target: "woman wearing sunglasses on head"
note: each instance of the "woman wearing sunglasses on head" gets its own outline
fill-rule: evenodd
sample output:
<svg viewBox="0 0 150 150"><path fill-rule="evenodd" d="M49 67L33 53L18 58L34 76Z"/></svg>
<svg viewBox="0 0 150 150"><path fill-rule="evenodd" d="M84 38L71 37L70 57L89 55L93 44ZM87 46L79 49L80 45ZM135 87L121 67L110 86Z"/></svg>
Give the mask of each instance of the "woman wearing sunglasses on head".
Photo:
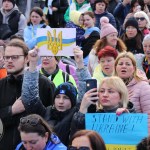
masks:
<svg viewBox="0 0 150 150"><path fill-rule="evenodd" d="M21 118L20 121L18 129L20 132L20 134L22 142L17 146L16 150L52 150L67 150L66 146L62 144L58 137L54 134L53 134L51 129L50 127L44 119L38 115L34 114Z"/></svg>
<svg viewBox="0 0 150 150"><path fill-rule="evenodd" d="M106 150L106 147L104 142L102 138L97 132L90 130L79 130L81 131L77 131L73 136L70 141L70 147L69 145L68 150Z"/></svg>

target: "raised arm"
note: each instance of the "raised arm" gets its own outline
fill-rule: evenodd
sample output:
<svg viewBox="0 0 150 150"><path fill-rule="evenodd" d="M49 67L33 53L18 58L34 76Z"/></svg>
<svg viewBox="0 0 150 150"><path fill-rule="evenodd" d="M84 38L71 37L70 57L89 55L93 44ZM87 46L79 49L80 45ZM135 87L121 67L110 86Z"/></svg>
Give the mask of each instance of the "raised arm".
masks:
<svg viewBox="0 0 150 150"><path fill-rule="evenodd" d="M21 98L27 112L32 113L37 113L43 116L45 113L46 109L40 100L39 95L39 73L36 68L38 59L38 49L36 48L32 50L31 50L28 55L29 63L29 68L25 71L24 76L22 88L22 91Z"/></svg>

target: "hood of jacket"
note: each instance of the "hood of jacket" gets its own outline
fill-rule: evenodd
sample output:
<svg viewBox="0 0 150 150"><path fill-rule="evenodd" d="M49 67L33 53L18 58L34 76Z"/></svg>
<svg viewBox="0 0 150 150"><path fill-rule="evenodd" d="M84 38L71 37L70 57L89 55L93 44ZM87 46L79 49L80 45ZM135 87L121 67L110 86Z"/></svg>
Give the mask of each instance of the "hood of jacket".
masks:
<svg viewBox="0 0 150 150"><path fill-rule="evenodd" d="M76 1L78 0L74 0L74 1L76 5L76 7L81 7L85 4L88 4L90 2L88 0L84 0L84 2L80 4Z"/></svg>
<svg viewBox="0 0 150 150"><path fill-rule="evenodd" d="M10 15L13 13L11 12L15 12L13 11L18 10L19 11L18 7L15 5L15 7L14 7L8 12L6 12L2 7L0 10L3 16L3 22L7 22L5 21L8 20Z"/></svg>
<svg viewBox="0 0 150 150"><path fill-rule="evenodd" d="M70 13L70 21L71 21L76 25L81 25L79 23L79 19L82 13L80 11L72 10Z"/></svg>

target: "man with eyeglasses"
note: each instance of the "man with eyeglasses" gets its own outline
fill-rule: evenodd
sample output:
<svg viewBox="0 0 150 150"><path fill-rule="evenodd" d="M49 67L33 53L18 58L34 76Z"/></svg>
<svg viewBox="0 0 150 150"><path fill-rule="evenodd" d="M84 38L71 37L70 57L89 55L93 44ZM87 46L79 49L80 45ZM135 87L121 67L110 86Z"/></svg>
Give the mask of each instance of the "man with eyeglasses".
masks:
<svg viewBox="0 0 150 150"><path fill-rule="evenodd" d="M0 117L2 120L4 127L4 131L3 136L0 142L0 150L14 150L16 146L20 141L19 131L17 129L19 121L21 117L26 115L27 113L26 112L23 104L20 97L21 95L22 83L23 79L24 69L27 65L28 61L28 52L29 50L25 43L20 40L15 40L15 39L12 41L6 46L4 56L4 61L8 74L8 76L0 81ZM44 76L40 75L39 78L39 95L42 102L45 106L48 106L52 104L52 99L55 88L54 84ZM32 91L32 86L31 89Z"/></svg>

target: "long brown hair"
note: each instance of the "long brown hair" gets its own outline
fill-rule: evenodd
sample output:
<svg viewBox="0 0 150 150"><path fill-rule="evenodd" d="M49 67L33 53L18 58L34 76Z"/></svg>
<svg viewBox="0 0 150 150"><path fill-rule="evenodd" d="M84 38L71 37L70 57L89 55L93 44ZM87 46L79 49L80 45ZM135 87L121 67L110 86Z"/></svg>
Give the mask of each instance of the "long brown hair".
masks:
<svg viewBox="0 0 150 150"><path fill-rule="evenodd" d="M96 56L100 50L106 46L108 46L106 37L105 37L101 39L96 41L95 46L94 44L93 49L95 49L96 53ZM119 38L117 40L117 44L115 49L116 49L120 52L126 51L127 49L123 41Z"/></svg>
<svg viewBox="0 0 150 150"><path fill-rule="evenodd" d="M77 131L72 137L70 141L70 145L72 145L72 141L76 138L83 136L85 136L89 139L91 146L93 150L101 150L99 149L104 150L106 150L106 147L104 142L102 138L97 132L90 130L79 130L81 131Z"/></svg>
<svg viewBox="0 0 150 150"><path fill-rule="evenodd" d="M42 24L43 23L47 24L47 19L46 21L45 16L41 8L37 7L33 7L30 13L29 19L27 25L30 26L28 25L32 24L30 17L31 17L32 12L34 12L38 14L42 19L40 23Z"/></svg>
<svg viewBox="0 0 150 150"><path fill-rule="evenodd" d="M25 117L22 117L20 120L19 127L18 125L18 129L20 132L31 133L37 133L39 136L44 137L46 132L47 134L48 132L48 138L51 142L56 143L52 138L51 139L52 132L53 134L52 129L46 121L40 116L36 114L32 114Z"/></svg>

